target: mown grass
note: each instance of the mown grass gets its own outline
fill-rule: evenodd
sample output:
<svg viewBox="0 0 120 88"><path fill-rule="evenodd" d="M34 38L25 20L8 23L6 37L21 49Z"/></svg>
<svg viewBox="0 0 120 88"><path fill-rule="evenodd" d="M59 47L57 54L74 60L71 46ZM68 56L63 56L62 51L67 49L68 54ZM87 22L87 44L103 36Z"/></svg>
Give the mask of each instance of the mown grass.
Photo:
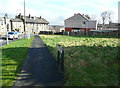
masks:
<svg viewBox="0 0 120 88"><path fill-rule="evenodd" d="M21 67L27 53L28 49L29 48L31 43L33 39L33 37L30 39L22 39L9 43L9 45L5 45L1 47L2 49L2 58L0 58L2 62L2 67L1 65L2 72L2 76L0 76L1 79L2 77L2 85L3 87L7 86L11 86L15 80L17 76L20 72Z"/></svg>
<svg viewBox="0 0 120 88"><path fill-rule="evenodd" d="M65 86L116 86L120 85L118 79L118 67L120 67L120 64L118 63L118 59L120 59L118 52L118 48L120 45L118 41L120 40L120 39L116 38L111 38L93 37L73 37L69 36L51 35L40 35L40 36L44 42L48 47L52 55L53 55L55 59L57 54L56 49L56 44L59 44L63 46L65 50L65 79L66 81Z"/></svg>

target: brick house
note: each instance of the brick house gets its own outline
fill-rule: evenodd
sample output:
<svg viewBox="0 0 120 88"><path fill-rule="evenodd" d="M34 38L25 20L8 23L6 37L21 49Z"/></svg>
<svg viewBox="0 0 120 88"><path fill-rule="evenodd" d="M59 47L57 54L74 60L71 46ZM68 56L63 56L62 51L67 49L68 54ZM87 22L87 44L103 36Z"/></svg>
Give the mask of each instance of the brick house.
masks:
<svg viewBox="0 0 120 88"><path fill-rule="evenodd" d="M85 32L92 30L96 30L97 28L97 21L95 20L91 20L86 17L85 16L80 14L80 13L76 14L73 14L75 15L71 17L65 20L64 19L65 31L68 32L82 32L80 31Z"/></svg>

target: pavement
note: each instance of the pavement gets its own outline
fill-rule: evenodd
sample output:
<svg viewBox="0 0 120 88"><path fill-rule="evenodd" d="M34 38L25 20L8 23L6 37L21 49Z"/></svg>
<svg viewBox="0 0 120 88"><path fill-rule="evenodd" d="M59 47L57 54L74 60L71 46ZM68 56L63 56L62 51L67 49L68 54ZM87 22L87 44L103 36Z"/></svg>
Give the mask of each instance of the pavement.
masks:
<svg viewBox="0 0 120 88"><path fill-rule="evenodd" d="M22 68L21 72L16 81L11 88L22 88L24 87L35 88L35 86L39 87L46 88L49 86L63 86L63 84L64 78L62 73L60 73L58 69L56 60L51 56L47 48L44 44L42 40L36 35L33 40L33 42L32 42L27 55L23 65Z"/></svg>

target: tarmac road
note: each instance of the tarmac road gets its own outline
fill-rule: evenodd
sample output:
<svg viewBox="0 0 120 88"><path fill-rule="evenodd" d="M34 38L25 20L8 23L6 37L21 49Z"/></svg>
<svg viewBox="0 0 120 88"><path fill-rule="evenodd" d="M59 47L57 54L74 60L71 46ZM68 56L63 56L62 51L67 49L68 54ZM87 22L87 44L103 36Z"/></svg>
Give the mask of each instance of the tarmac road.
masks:
<svg viewBox="0 0 120 88"><path fill-rule="evenodd" d="M7 44L7 42L5 38L0 38L0 46ZM12 42L17 40L19 39L13 39L15 40L9 39L9 42ZM25 35L21 35L21 38L27 38L27 35L23 36ZM34 36L34 34L29 35L32 36ZM4 35L3 34L3 36L4 36Z"/></svg>
<svg viewBox="0 0 120 88"><path fill-rule="evenodd" d="M7 44L7 41L4 39L0 39L0 46ZM18 39L13 39L15 40L9 40L9 42L11 42L16 40Z"/></svg>

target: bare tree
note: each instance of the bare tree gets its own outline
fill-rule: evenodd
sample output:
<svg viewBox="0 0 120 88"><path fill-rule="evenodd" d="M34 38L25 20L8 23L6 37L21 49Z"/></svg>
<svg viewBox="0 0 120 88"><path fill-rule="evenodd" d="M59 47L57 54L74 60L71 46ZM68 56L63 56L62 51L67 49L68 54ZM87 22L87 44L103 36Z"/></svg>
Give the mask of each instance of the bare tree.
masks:
<svg viewBox="0 0 120 88"><path fill-rule="evenodd" d="M112 13L113 15L112 11L108 10L109 11L105 11L101 13L101 15L103 24L104 26L106 21L107 22L108 20L109 25L112 21Z"/></svg>
<svg viewBox="0 0 120 88"><path fill-rule="evenodd" d="M95 20L96 19L96 15L95 14L91 14L90 16L91 20Z"/></svg>
<svg viewBox="0 0 120 88"><path fill-rule="evenodd" d="M108 16L108 12L106 11L102 12L101 14L103 25L105 25L106 20L107 22Z"/></svg>
<svg viewBox="0 0 120 88"><path fill-rule="evenodd" d="M112 21L112 11L107 11L108 15L108 19L109 25Z"/></svg>

